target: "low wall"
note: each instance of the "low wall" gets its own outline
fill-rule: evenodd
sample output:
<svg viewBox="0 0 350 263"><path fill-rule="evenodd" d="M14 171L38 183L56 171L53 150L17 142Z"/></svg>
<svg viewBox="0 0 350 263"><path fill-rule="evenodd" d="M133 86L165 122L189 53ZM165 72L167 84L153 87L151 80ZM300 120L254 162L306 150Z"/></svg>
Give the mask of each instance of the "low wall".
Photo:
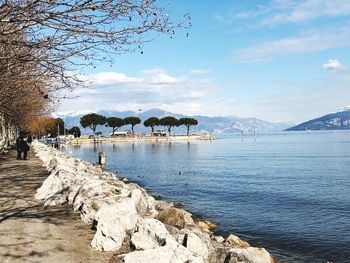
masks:
<svg viewBox="0 0 350 263"><path fill-rule="evenodd" d="M75 138L68 141L72 144L77 144L96 143L127 143L148 142L152 143L163 142L172 142L183 141L206 140L213 140L216 138L215 137L208 135L193 135L189 136L183 135L177 135L175 136L166 136L162 137L154 136L144 136L122 137L103 137L93 140L95 139L81 138Z"/></svg>

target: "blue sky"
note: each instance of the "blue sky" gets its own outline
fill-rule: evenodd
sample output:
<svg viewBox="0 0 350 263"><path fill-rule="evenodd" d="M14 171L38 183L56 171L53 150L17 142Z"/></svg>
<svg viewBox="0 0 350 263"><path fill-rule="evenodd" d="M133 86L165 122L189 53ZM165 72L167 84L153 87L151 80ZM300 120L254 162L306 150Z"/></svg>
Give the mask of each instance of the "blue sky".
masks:
<svg viewBox="0 0 350 263"><path fill-rule="evenodd" d="M192 19L192 27L187 30L179 30L173 39L166 35L161 36L145 46L142 54L138 52L119 56L112 66L101 63L95 69L85 72L94 79L89 89L78 89L73 93L80 96L73 105L70 100L63 102L58 110L61 112L111 110L146 110L155 107L174 112L192 115L199 114L214 116L221 115L233 115L243 117L255 117L270 121L278 121L299 122L347 107L350 103L350 0L281 0L261 1L247 0L217 1L172 0L170 4L170 16L176 18L190 12Z"/></svg>

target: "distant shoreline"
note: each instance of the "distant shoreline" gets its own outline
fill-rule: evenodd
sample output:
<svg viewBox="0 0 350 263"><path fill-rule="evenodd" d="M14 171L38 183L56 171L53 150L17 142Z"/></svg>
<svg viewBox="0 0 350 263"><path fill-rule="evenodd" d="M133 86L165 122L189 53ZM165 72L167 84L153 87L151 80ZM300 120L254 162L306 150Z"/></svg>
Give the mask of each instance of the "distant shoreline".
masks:
<svg viewBox="0 0 350 263"><path fill-rule="evenodd" d="M67 143L74 145L96 143L140 143L147 142L151 143L172 142L179 142L201 140L216 140L215 136L205 134L203 135L191 135L189 136L185 135L163 136L165 137L157 136L137 136L127 137L129 136L121 137L101 137L93 139L94 138L79 138L67 139Z"/></svg>

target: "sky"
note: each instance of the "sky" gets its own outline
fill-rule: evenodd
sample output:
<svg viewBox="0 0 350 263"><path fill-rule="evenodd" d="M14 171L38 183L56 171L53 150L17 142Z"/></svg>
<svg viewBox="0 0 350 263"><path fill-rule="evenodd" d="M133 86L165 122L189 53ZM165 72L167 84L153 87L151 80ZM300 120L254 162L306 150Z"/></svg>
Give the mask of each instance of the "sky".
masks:
<svg viewBox="0 0 350 263"><path fill-rule="evenodd" d="M163 34L143 47L143 54L136 52L118 56L114 64L100 63L93 69L86 70L85 74L91 81L87 88L77 89L70 94L75 100L63 100L57 110L61 113L95 112L101 110L134 111L158 108L171 112L192 115L254 117L268 121L299 123L332 112L340 111L350 105L350 0L215 0L171 0L169 6L169 15L175 19L188 12L192 17L192 28L179 30L173 38Z"/></svg>

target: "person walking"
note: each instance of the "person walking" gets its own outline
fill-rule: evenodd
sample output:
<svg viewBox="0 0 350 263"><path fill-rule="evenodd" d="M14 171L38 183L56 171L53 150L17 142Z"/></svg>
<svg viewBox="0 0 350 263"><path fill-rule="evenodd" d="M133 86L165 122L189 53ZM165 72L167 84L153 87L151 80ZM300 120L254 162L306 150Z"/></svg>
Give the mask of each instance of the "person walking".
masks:
<svg viewBox="0 0 350 263"><path fill-rule="evenodd" d="M20 135L16 140L17 156L17 160L22 160L22 151L23 153L23 160L26 160L27 158L27 152L28 152L30 148L27 143L24 139L22 135Z"/></svg>
<svg viewBox="0 0 350 263"><path fill-rule="evenodd" d="M26 160L27 158L27 153L30 149L30 148L26 141L23 140L23 160Z"/></svg>
<svg viewBox="0 0 350 263"><path fill-rule="evenodd" d="M17 156L17 160L22 160L22 155L24 143L24 140L22 136L20 135L16 140Z"/></svg>

